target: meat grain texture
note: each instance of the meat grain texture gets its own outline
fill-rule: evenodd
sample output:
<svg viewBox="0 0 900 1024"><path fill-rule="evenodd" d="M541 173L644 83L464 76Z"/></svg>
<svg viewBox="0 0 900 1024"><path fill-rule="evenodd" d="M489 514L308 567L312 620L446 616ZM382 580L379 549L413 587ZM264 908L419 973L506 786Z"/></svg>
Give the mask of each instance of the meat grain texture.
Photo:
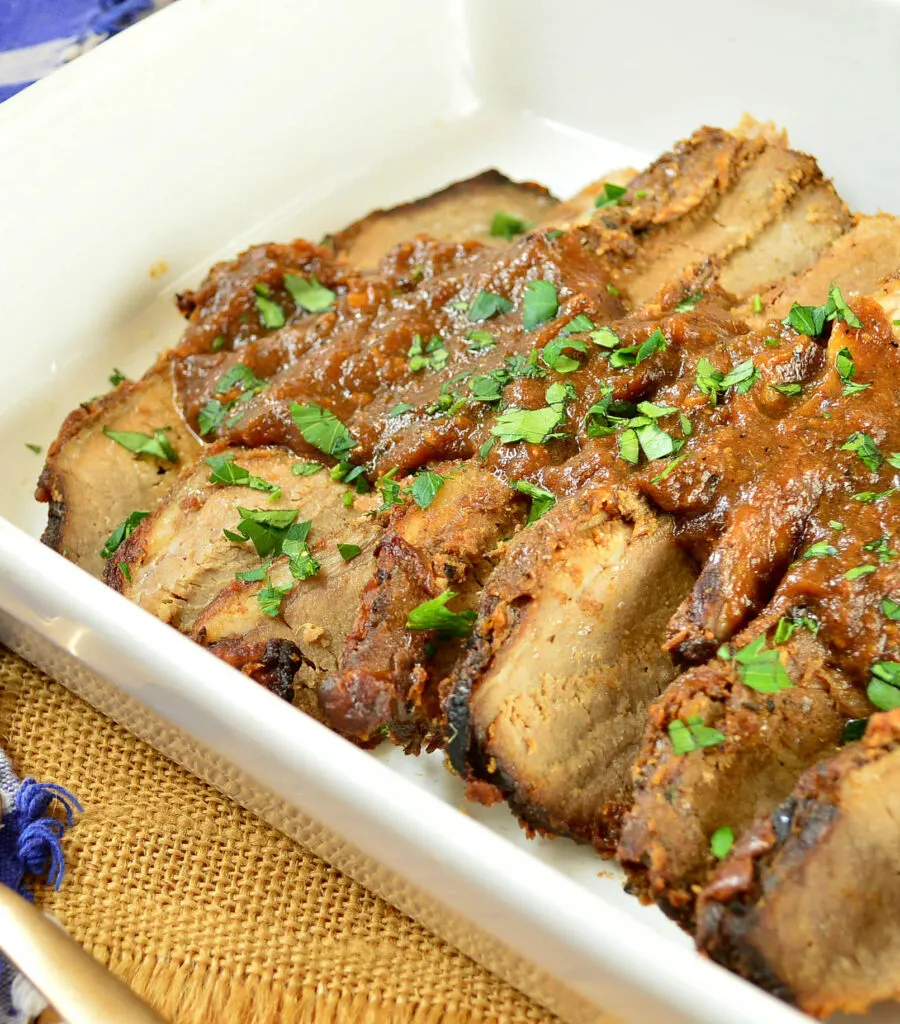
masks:
<svg viewBox="0 0 900 1024"><path fill-rule="evenodd" d="M541 187L488 172L416 202L373 213L324 241L260 245L212 269L199 288L178 298L188 324L180 343L145 374L71 414L50 451L37 496L51 505L44 541L243 673L364 746L387 736L410 752L442 746L473 800L506 800L527 830L567 835L623 860L633 890L693 931L705 953L819 1015L895 995L893 780L897 712L873 718L863 741L841 749L846 723L872 714L873 665L885 678L900 659L896 493L900 487L900 429L897 425L900 226L891 215L852 216L816 163L769 127L748 123L733 132L704 127L640 172L613 174L562 203ZM711 840L727 831L738 838L726 860Z"/></svg>

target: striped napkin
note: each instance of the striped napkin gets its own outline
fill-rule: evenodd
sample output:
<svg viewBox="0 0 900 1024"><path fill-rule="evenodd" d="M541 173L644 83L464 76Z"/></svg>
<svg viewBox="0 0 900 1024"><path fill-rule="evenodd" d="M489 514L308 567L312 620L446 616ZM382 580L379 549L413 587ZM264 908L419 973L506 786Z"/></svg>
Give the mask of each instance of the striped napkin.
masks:
<svg viewBox="0 0 900 1024"><path fill-rule="evenodd" d="M0 0L0 103L4 100L152 12L168 4L172 0Z"/></svg>

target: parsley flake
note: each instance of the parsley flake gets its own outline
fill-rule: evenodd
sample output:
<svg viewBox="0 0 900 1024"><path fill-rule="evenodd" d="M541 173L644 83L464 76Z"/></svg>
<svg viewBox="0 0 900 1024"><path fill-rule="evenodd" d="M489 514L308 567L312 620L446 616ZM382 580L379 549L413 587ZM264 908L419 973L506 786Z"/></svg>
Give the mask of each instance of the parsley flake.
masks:
<svg viewBox="0 0 900 1024"><path fill-rule="evenodd" d="M726 740L726 736L716 729L704 724L700 716L692 716L686 720L676 719L668 724L667 728L676 754L680 755L693 752L699 749L718 745Z"/></svg>
<svg viewBox="0 0 900 1024"><path fill-rule="evenodd" d="M284 274L284 286L298 306L312 313L320 313L329 310L335 301L336 293L319 282L315 275L311 275L309 280L290 274Z"/></svg>
<svg viewBox="0 0 900 1024"><path fill-rule="evenodd" d="M870 667L871 677L867 687L867 695L870 701L880 710L887 711L900 707L900 662L877 662Z"/></svg>
<svg viewBox="0 0 900 1024"><path fill-rule="evenodd" d="M42 446L34 443L26 442L25 445L26 448L35 454L41 454L42 450Z"/></svg>
<svg viewBox="0 0 900 1024"><path fill-rule="evenodd" d="M530 525L540 519L552 509L557 502L556 496L548 490L524 480L515 480L510 483L514 489L526 495L532 499L526 525Z"/></svg>
<svg viewBox="0 0 900 1024"><path fill-rule="evenodd" d="M299 476L307 476L312 475L324 469L324 466L320 463L306 461L293 464L291 468L292 475Z"/></svg>
<svg viewBox="0 0 900 1024"><path fill-rule="evenodd" d="M835 368L843 385L842 397L847 397L871 387L872 383L859 383L855 381L856 373L855 361L849 348L845 347L838 352L835 361Z"/></svg>
<svg viewBox="0 0 900 1024"><path fill-rule="evenodd" d="M226 453L207 457L205 461L213 470L210 479L210 483L237 486L243 486L270 494L270 500L275 500L281 496L282 492L278 486L250 473L247 469L236 464L234 453Z"/></svg>
<svg viewBox="0 0 900 1024"><path fill-rule="evenodd" d="M361 547L358 545L350 543L338 543L337 548L339 553L344 562L347 562L358 556L361 552Z"/></svg>
<svg viewBox="0 0 900 1024"><path fill-rule="evenodd" d="M710 850L712 854L716 859L721 860L725 858L732 849L734 842L734 834L732 829L726 825L715 830L710 839Z"/></svg>
<svg viewBox="0 0 900 1024"><path fill-rule="evenodd" d="M496 341L492 333L484 330L475 329L468 331L465 337L469 351L485 351L489 350L495 346Z"/></svg>
<svg viewBox="0 0 900 1024"><path fill-rule="evenodd" d="M424 470L416 474L411 489L413 500L419 508L426 509L431 506L436 496L445 483L445 478L439 474L432 471Z"/></svg>
<svg viewBox="0 0 900 1024"><path fill-rule="evenodd" d="M877 473L885 461L873 439L869 434L855 431L841 447L841 451L855 452L870 471Z"/></svg>
<svg viewBox="0 0 900 1024"><path fill-rule="evenodd" d="M272 329L277 329L283 327L286 321L285 313L280 304L266 296L262 289L269 289L265 286L257 283L256 288L255 303L264 327Z"/></svg>
<svg viewBox="0 0 900 1024"><path fill-rule="evenodd" d="M885 617L892 621L900 621L900 602L888 597L886 597L881 600L880 606L881 610Z"/></svg>
<svg viewBox="0 0 900 1024"><path fill-rule="evenodd" d="M595 208L601 208L616 205L627 192L627 188L610 182L603 183L603 191L595 199Z"/></svg>
<svg viewBox="0 0 900 1024"><path fill-rule="evenodd" d="M525 232L535 225L531 222L527 222L515 216L501 211L496 211L492 218L490 226L490 236L501 237L510 242L514 236Z"/></svg>
<svg viewBox="0 0 900 1024"><path fill-rule="evenodd" d="M762 635L740 650L732 654L727 645L719 649L719 656L726 660L734 660L740 678L744 685L757 692L766 693L774 693L793 687L779 656L779 652L765 647L766 635Z"/></svg>
<svg viewBox="0 0 900 1024"><path fill-rule="evenodd" d="M523 326L527 332L532 332L541 324L552 319L557 315L559 307L558 293L556 287L551 282L544 280L529 281L525 286L525 293L523 301Z"/></svg>
<svg viewBox="0 0 900 1024"><path fill-rule="evenodd" d="M114 388L120 384L128 380L127 376L122 371L115 367L114 368L108 379L110 384Z"/></svg>
<svg viewBox="0 0 900 1024"><path fill-rule="evenodd" d="M409 369L413 372L418 372L425 369L440 370L446 366L449 357L449 353L443 340L437 335L433 335L424 345L420 335L415 333L408 351L409 363Z"/></svg>
<svg viewBox="0 0 900 1024"><path fill-rule="evenodd" d="M693 311L703 298L703 292L698 292L686 296L675 305L675 312L682 313Z"/></svg>
<svg viewBox="0 0 900 1024"><path fill-rule="evenodd" d="M293 421L300 430L304 439L311 445L324 453L343 460L357 444L356 440L337 416L332 412L315 403L301 405L293 402L290 407Z"/></svg>
<svg viewBox="0 0 900 1024"><path fill-rule="evenodd" d="M147 455L173 463L178 462L178 457L165 435L163 429L155 429L152 436L146 433L131 431L114 431L104 426L103 433L112 440L136 455Z"/></svg>
<svg viewBox="0 0 900 1024"><path fill-rule="evenodd" d="M482 289L468 308L468 317L471 322L482 322L500 314L507 313L513 309L513 303L507 299Z"/></svg>
<svg viewBox="0 0 900 1024"><path fill-rule="evenodd" d="M468 610L456 613L445 606L458 595L452 591L447 591L433 599L425 602L410 611L406 624L407 629L413 631L433 630L447 637L465 638L470 635L477 616L474 611Z"/></svg>
<svg viewBox="0 0 900 1024"><path fill-rule="evenodd" d="M100 552L101 559L110 559L125 540L130 536L141 521L149 516L150 512L142 511L133 511L112 532Z"/></svg>

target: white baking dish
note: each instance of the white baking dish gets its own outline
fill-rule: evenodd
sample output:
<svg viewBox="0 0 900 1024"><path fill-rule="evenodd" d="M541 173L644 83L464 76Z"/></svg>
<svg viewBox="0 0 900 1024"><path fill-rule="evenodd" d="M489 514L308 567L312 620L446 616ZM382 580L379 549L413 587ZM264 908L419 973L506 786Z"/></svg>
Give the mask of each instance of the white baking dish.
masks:
<svg viewBox="0 0 900 1024"><path fill-rule="evenodd" d="M41 462L24 443L49 444L63 417L79 400L103 390L113 365L137 375L181 330L169 299L215 261L256 240L320 235L377 206L408 199L486 166L541 180L565 195L610 167L639 164L703 122L733 124L745 110L789 125L796 144L815 153L847 199L867 209L900 209L900 147L890 135L900 80L893 44L900 32L900 6L873 0L720 3L647 1L639 7L577 0L332 0L327 5L285 0L183 0L0 107L0 349L3 361L3 480L0 527L0 638L107 713L575 1023L605 1019L604 1010L637 1021L774 1022L801 1020L797 1013L698 957L676 927L624 894L608 863L566 841L526 841L504 809L463 808L461 789L435 758L407 759L396 753L365 754L292 709L36 542L46 513L30 497Z"/></svg>

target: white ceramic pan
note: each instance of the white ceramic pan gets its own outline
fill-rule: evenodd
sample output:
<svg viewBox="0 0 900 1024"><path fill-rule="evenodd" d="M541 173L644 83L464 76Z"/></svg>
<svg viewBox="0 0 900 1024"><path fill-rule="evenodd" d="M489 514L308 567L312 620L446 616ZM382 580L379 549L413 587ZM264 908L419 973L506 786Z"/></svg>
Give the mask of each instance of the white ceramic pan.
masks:
<svg viewBox="0 0 900 1024"><path fill-rule="evenodd" d="M900 158L894 105L900 93L900 5L881 0L765 0L755 3L646 0L640 6L583 0L182 0L0 107L0 434L3 452L0 518L0 638L102 710L576 1024L620 1015L634 1022L789 1023L800 1015L696 955L687 939L655 910L640 907L594 854L562 840L527 842L504 808L462 808L462 791L436 759L364 753L295 711L37 542L46 512L31 499L41 462L25 442L47 445L76 402L104 390L113 365L135 376L179 336L181 322L170 304L175 290L196 283L210 264L254 241L318 236L374 208L406 200L489 166L545 182L564 196L610 168L642 163L702 123L733 125L745 111L788 125L794 144L815 154L851 205L900 210Z"/></svg>

